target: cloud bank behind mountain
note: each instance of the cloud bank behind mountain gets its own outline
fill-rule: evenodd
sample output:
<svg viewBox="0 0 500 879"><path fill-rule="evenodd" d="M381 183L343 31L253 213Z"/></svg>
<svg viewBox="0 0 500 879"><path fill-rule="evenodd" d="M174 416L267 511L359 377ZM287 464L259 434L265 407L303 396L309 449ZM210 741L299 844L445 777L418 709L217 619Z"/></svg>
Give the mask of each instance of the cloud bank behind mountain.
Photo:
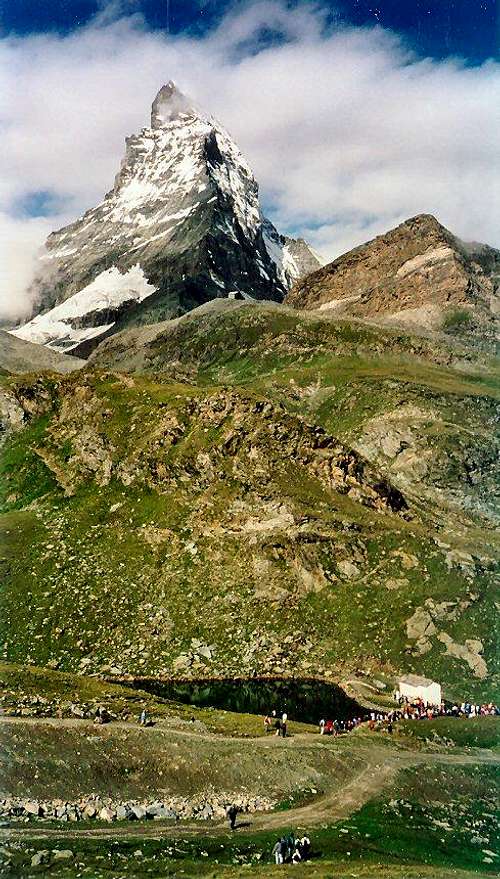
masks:
<svg viewBox="0 0 500 879"><path fill-rule="evenodd" d="M281 230L305 236L328 260L418 212L433 213L459 236L500 246L500 127L495 109L500 101L500 65L492 60L474 68L455 58L439 61L414 56L397 35L381 28L326 28L321 6L305 3L292 11L284 0L264 0L237 6L216 29L197 37L150 30L139 14L121 14L118 6L107 7L87 26L67 35L50 34L0 39L0 74L4 88L0 106L3 162L0 184L1 304L3 319L22 317L30 307L26 292L36 253L50 229L58 228L99 202L112 183L124 150L124 137L149 123L150 104L160 85L171 78L226 126L248 158L259 181L264 207Z"/></svg>

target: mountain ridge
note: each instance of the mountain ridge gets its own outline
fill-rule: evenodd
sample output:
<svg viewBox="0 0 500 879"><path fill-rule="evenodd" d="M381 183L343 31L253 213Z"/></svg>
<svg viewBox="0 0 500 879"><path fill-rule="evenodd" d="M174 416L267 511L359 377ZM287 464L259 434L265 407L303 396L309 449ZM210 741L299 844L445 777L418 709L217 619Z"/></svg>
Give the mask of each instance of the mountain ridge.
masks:
<svg viewBox="0 0 500 879"><path fill-rule="evenodd" d="M500 252L486 245L462 242L432 215L420 214L405 221L398 226L340 256L296 283L285 298L285 303L297 308L330 310L339 316L358 317L374 322L424 330L456 332L471 341L483 339L494 344L498 339L498 317L500 313Z"/></svg>
<svg viewBox="0 0 500 879"><path fill-rule="evenodd" d="M19 339L9 332L0 329L0 369L13 373L39 372L44 369L53 372L65 373L82 368L85 364L85 360L52 351L44 346Z"/></svg>

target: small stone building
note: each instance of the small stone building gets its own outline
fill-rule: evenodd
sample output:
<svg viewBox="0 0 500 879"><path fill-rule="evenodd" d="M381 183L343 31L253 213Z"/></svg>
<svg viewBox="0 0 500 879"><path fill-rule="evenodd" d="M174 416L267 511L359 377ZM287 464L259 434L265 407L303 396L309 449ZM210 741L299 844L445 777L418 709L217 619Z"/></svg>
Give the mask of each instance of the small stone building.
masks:
<svg viewBox="0 0 500 879"><path fill-rule="evenodd" d="M398 689L400 696L406 698L411 702L419 698L423 700L426 704L434 706L440 706L442 699L441 688L440 684L429 679L412 674L409 674L399 679Z"/></svg>

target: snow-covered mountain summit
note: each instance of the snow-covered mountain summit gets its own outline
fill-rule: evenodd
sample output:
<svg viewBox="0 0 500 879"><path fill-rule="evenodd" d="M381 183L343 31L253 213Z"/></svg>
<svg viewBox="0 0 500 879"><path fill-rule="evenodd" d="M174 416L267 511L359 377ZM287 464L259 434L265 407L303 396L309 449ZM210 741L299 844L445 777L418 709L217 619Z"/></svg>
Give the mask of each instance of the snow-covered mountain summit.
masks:
<svg viewBox="0 0 500 879"><path fill-rule="evenodd" d="M261 216L256 179L235 143L218 122L200 112L172 81L161 88L152 105L151 126L126 139L126 152L112 189L107 193L102 202L77 221L49 236L33 289L37 317L14 332L21 338L40 341L54 348L84 353L102 337L124 323L147 323L174 316L212 298L227 296L235 291L244 297L280 301L292 283L321 263L305 242L280 236L272 224ZM105 289L99 308L95 308L95 290ZM61 303L71 300L72 304L61 312Z"/></svg>

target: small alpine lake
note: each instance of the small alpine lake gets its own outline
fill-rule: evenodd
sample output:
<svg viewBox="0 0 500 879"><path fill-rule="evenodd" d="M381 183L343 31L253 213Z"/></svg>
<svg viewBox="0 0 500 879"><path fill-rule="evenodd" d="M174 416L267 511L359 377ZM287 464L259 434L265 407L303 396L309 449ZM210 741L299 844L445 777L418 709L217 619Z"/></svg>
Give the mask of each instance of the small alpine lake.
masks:
<svg viewBox="0 0 500 879"><path fill-rule="evenodd" d="M120 679L120 683L148 692L158 697L199 707L210 707L234 712L269 716L274 710L279 717L285 711L290 720L306 723L317 724L321 718L343 720L366 716L367 710L352 698L338 685L313 678L267 677L247 678L162 679L138 676L128 680Z"/></svg>

